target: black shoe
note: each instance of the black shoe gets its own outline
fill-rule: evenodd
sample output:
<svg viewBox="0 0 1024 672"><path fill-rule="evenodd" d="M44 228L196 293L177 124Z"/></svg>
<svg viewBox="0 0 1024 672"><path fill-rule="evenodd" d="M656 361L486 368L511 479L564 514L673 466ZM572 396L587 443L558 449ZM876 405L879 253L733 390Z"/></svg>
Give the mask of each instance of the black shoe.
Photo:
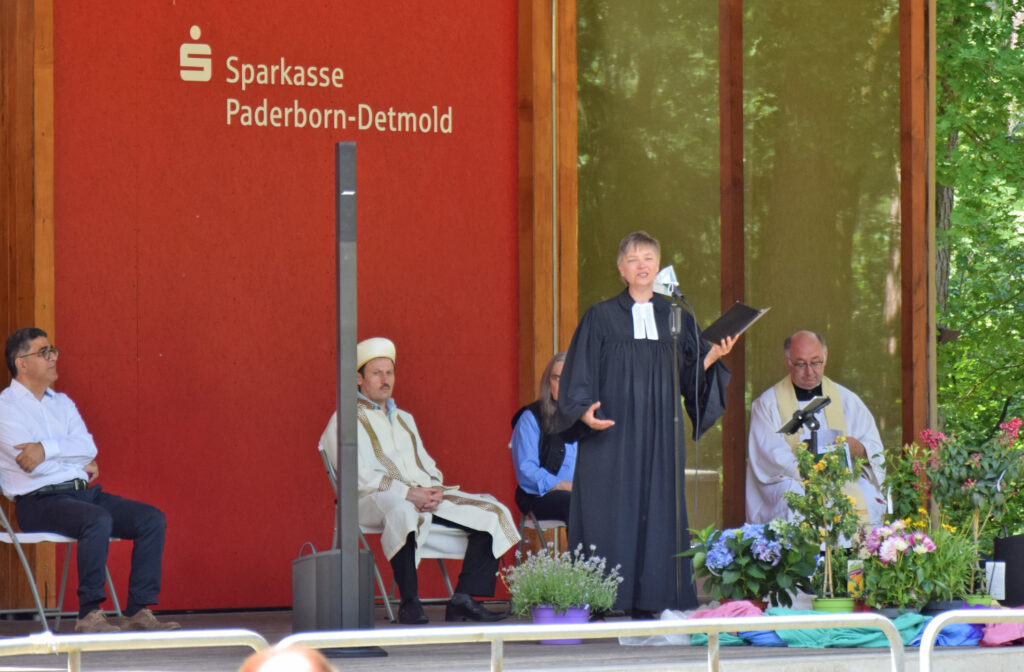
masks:
<svg viewBox="0 0 1024 672"><path fill-rule="evenodd" d="M445 612L445 617L447 622L460 621L492 622L501 620L507 617L507 613L498 613L490 611L469 596L461 593L456 593L447 606Z"/></svg>
<svg viewBox="0 0 1024 672"><path fill-rule="evenodd" d="M402 600L399 611L398 618L398 623L406 625L420 625L428 623L429 619L425 613L420 600L413 598L414 599Z"/></svg>
<svg viewBox="0 0 1024 672"><path fill-rule="evenodd" d="M658 620L660 617L660 612L658 612L637 608L633 608L631 611L632 620Z"/></svg>

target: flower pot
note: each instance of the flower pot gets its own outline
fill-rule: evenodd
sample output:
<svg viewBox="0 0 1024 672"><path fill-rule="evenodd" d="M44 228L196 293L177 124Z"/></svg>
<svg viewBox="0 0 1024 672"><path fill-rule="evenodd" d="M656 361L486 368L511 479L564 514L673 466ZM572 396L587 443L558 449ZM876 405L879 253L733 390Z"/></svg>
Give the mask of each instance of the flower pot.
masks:
<svg viewBox="0 0 1024 672"><path fill-rule="evenodd" d="M570 607L564 612L558 613L552 606L533 606L531 612L533 623L537 625L584 624L588 622L590 613L589 607ZM540 644L581 644L581 639L575 639L562 639L540 640Z"/></svg>
<svg viewBox="0 0 1024 672"><path fill-rule="evenodd" d="M874 608L872 611L889 619L894 619L904 614L911 613L920 613L920 609L913 607L882 607L878 608Z"/></svg>
<svg viewBox="0 0 1024 672"><path fill-rule="evenodd" d="M934 600L926 603L921 609L920 614L927 616L934 616L947 611L963 608L965 604L965 600L948 600L934 601Z"/></svg>
<svg viewBox="0 0 1024 672"><path fill-rule="evenodd" d="M811 598L812 610L829 613L853 613L856 602L854 598Z"/></svg>
<svg viewBox="0 0 1024 672"><path fill-rule="evenodd" d="M966 601L968 606L976 606L978 605L991 606L995 599L990 594L982 594L980 595L971 595L967 596Z"/></svg>

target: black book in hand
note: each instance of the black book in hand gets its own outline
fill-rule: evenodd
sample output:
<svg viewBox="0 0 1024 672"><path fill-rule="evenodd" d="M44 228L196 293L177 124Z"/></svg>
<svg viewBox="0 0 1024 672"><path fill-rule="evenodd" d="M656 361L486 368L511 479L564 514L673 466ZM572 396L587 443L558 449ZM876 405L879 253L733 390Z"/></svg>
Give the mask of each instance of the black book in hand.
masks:
<svg viewBox="0 0 1024 672"><path fill-rule="evenodd" d="M771 308L767 307L759 310L737 301L732 307L720 316L717 320L702 331L701 337L710 342L716 344L728 336L738 337Z"/></svg>

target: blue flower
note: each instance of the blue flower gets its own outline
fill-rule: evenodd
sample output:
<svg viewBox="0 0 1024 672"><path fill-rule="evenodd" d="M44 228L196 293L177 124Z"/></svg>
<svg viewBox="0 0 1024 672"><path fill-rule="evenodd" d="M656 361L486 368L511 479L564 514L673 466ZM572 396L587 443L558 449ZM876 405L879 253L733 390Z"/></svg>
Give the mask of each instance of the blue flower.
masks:
<svg viewBox="0 0 1024 672"><path fill-rule="evenodd" d="M706 556L705 563L709 570L715 572L719 572L732 563L735 559L735 555L728 547L726 542L731 539L735 538L735 530L730 529L722 532L715 540L708 551Z"/></svg>

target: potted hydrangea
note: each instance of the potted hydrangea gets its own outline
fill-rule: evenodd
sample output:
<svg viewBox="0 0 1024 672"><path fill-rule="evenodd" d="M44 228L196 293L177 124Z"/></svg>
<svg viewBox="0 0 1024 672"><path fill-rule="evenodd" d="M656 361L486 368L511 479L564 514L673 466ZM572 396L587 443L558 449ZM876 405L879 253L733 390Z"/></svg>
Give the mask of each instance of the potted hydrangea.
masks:
<svg viewBox="0 0 1024 672"><path fill-rule="evenodd" d="M619 585L622 581L617 566L609 569L605 558L594 555L595 547L591 546L589 555L584 555L582 545L578 545L573 551L554 552L550 543L547 549L538 553L529 552L522 558L517 551L517 564L501 569L500 575L511 596L511 611L518 616L530 615L535 623L586 623L592 611L598 613L611 610L616 598ZM580 640L542 640L543 643L578 643Z"/></svg>
<svg viewBox="0 0 1024 672"><path fill-rule="evenodd" d="M705 579L704 588L714 599L765 601L777 606L790 606L792 602L790 591L807 587L807 578L814 570L818 544L799 527L781 519L776 519L767 524L747 524L739 528L717 530L712 526L695 532L695 537L690 549L682 554L693 558L694 577Z"/></svg>

